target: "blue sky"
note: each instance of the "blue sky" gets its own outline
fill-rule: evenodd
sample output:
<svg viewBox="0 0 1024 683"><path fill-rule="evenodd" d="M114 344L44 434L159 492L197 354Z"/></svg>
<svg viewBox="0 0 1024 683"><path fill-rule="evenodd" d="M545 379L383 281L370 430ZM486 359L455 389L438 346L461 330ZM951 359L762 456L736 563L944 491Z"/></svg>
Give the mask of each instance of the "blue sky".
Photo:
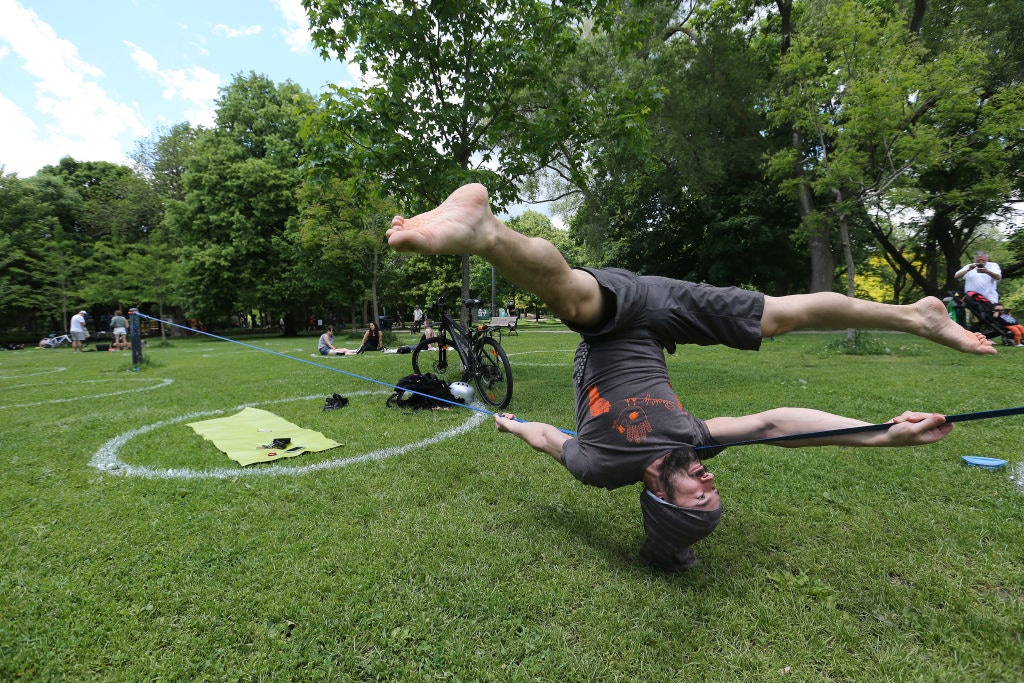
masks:
<svg viewBox="0 0 1024 683"><path fill-rule="evenodd" d="M0 167L25 178L66 155L82 160L104 160L122 164L139 138L180 121L211 125L218 88L227 85L235 74L256 71L279 83L290 79L316 95L330 82L352 85L355 77L347 64L323 61L309 42L308 25L299 0L0 0Z"/></svg>

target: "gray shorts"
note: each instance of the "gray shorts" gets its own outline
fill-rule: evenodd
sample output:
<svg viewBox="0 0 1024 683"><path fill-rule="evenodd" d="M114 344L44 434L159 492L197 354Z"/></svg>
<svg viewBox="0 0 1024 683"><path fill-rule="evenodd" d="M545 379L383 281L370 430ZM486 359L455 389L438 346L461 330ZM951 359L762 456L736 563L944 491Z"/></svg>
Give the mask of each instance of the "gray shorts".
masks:
<svg viewBox="0 0 1024 683"><path fill-rule="evenodd" d="M86 337L85 333L76 331L70 332L71 341L85 341Z"/></svg>
<svg viewBox="0 0 1024 683"><path fill-rule="evenodd" d="M672 354L678 342L705 345L719 344L742 350L757 350L762 342L761 325L765 297L762 293L733 287L718 287L655 276L640 276L622 269L583 269L595 277L605 294L608 316L602 324L592 329L575 329L586 339L611 336L655 338Z"/></svg>

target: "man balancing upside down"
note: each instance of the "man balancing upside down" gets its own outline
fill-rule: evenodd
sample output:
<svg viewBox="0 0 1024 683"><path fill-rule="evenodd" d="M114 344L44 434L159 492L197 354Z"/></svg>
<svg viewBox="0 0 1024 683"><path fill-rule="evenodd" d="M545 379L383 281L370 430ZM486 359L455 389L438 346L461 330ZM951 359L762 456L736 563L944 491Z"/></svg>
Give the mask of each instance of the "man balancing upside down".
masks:
<svg viewBox="0 0 1024 683"><path fill-rule="evenodd" d="M701 462L721 452L720 444L861 426L869 423L812 409L779 408L740 417L717 417L704 421L689 414L672 390L663 351L674 352L677 344L722 345L756 351L763 339L806 328L843 329L862 326L910 333L966 353L994 355L997 351L983 334L969 332L950 319L942 302L931 297L910 305L886 305L829 292L775 297L736 288L721 288L612 269L570 268L556 247L543 239L526 237L510 229L491 213L486 188L471 184L457 189L437 208L411 218L395 217L387 234L393 249L424 254L473 254L485 258L513 283L540 296L559 318L582 337L574 361L577 433L575 438L541 422L521 422L509 413L494 416L499 431L515 434L534 449L551 455L583 483L612 489L642 481L641 504L646 535L639 557L647 564L665 570L685 570L697 563L691 545L714 531L721 517L721 500L712 475ZM892 447L927 444L940 440L953 429L940 414L906 412L892 419L891 429L779 442L780 447L831 445Z"/></svg>

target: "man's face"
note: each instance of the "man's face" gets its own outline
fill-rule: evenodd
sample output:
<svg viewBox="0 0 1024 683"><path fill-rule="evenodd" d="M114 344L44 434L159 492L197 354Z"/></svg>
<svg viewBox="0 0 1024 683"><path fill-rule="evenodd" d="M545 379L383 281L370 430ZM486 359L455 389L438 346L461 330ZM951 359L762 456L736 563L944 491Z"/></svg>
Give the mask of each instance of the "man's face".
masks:
<svg viewBox="0 0 1024 683"><path fill-rule="evenodd" d="M676 472L673 476L672 484L674 489L672 497L669 502L679 507L709 510L714 510L721 506L720 496L714 484L714 475L706 469L700 461L691 464L687 472Z"/></svg>
<svg viewBox="0 0 1024 683"><path fill-rule="evenodd" d="M976 257L975 261L979 266L983 266L988 263L989 258L987 255L980 255Z"/></svg>

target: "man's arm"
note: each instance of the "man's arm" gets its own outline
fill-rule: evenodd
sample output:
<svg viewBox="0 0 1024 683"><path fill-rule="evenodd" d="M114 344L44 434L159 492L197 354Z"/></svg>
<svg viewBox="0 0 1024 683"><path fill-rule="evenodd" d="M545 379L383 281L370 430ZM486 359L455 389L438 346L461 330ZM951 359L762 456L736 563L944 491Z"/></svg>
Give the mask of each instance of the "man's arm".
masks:
<svg viewBox="0 0 1024 683"><path fill-rule="evenodd" d="M725 444L734 442L864 426L870 423L817 410L801 408L779 408L747 416L712 418L706 422L712 436L717 442ZM953 428L953 424L946 424L943 415L907 411L889 421L894 425L886 430L873 431L778 442L774 445L793 448L798 447L833 445L869 447L890 447L922 445L936 442L945 437Z"/></svg>
<svg viewBox="0 0 1024 683"><path fill-rule="evenodd" d="M499 431L514 434L536 450L546 453L562 464L562 448L565 442L573 437L548 424L539 422L519 422L511 413L503 413L494 415L495 423Z"/></svg>

